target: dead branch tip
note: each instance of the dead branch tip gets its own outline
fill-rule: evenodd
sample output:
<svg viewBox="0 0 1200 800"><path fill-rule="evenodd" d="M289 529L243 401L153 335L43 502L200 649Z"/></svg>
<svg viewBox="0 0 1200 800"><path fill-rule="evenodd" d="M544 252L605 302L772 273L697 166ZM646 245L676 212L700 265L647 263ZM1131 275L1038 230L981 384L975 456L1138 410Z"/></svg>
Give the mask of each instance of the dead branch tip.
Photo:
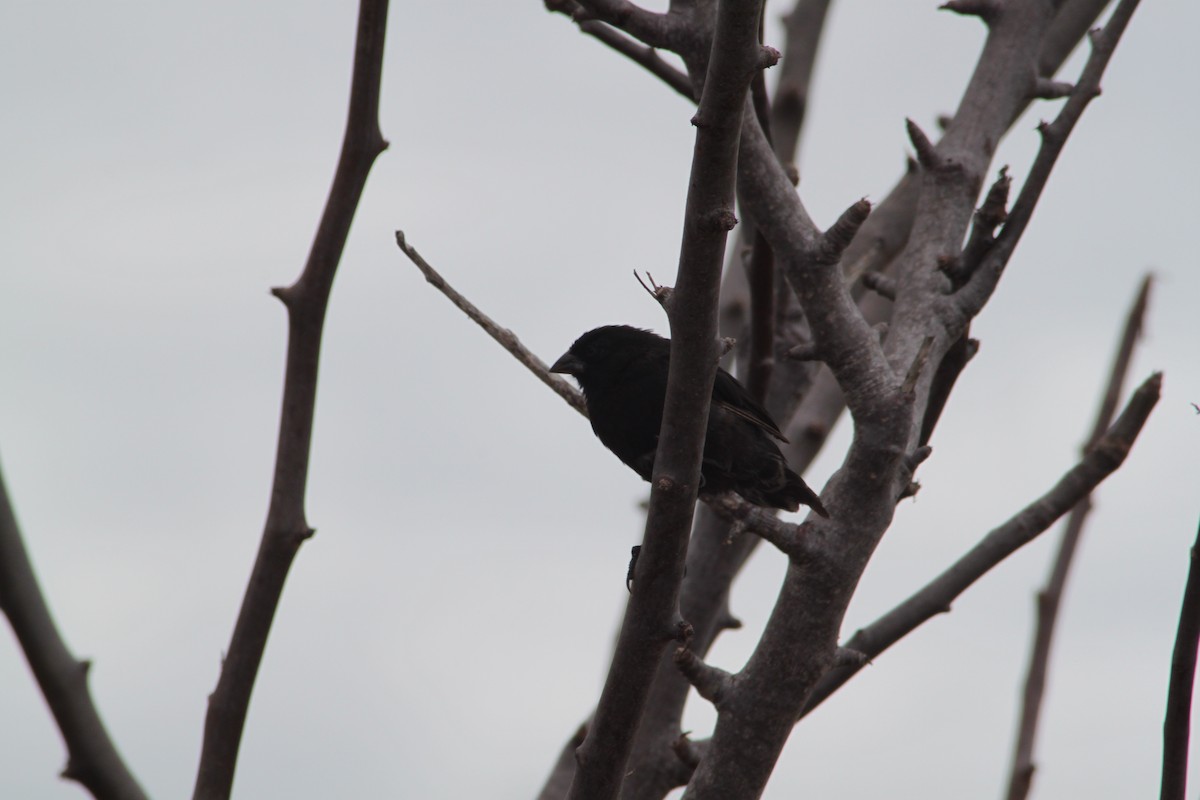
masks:
<svg viewBox="0 0 1200 800"><path fill-rule="evenodd" d="M907 133L916 153L918 162L923 169L934 170L940 165L940 159L932 142L924 132L912 119L908 118L906 122Z"/></svg>
<svg viewBox="0 0 1200 800"><path fill-rule="evenodd" d="M877 271L868 271L862 275L862 283L865 288L872 291L889 300L895 300L897 288L895 281L882 273Z"/></svg>
<svg viewBox="0 0 1200 800"><path fill-rule="evenodd" d="M758 69L766 69L775 66L779 61L781 57L781 53L774 47L763 45L759 50L757 64Z"/></svg>
<svg viewBox="0 0 1200 800"><path fill-rule="evenodd" d="M842 213L838 219L822 236L821 249L821 258L824 263L833 263L837 262L871 212L872 206L869 200L862 198L853 204Z"/></svg>
<svg viewBox="0 0 1200 800"><path fill-rule="evenodd" d="M939 7L942 10L946 10L964 16L975 16L990 25L1002 8L997 0L950 0Z"/></svg>
<svg viewBox="0 0 1200 800"><path fill-rule="evenodd" d="M635 278L646 292L662 306L666 308L673 294L673 288L657 284L650 273L646 272L646 281L643 281L636 269L633 272Z"/></svg>
<svg viewBox="0 0 1200 800"><path fill-rule="evenodd" d="M731 675L725 671L706 663L686 647L678 647L674 655L674 662L681 672L701 697L719 707L730 684Z"/></svg>

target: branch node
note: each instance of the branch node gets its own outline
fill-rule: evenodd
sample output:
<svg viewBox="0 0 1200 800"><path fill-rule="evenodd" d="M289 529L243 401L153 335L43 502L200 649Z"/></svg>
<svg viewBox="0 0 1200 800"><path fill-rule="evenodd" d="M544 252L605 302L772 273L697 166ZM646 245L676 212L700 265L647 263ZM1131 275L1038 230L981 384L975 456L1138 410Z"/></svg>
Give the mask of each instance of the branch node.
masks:
<svg viewBox="0 0 1200 800"><path fill-rule="evenodd" d="M839 647L835 650L833 667L849 667L857 669L863 666L872 664L870 657L864 652L846 647Z"/></svg>
<svg viewBox="0 0 1200 800"><path fill-rule="evenodd" d="M1069 96L1074 90L1074 85L1068 82L1058 81L1044 77L1038 77L1035 82L1033 97L1040 99L1056 99Z"/></svg>
<svg viewBox="0 0 1200 800"><path fill-rule="evenodd" d="M718 631L725 630L735 630L743 628L743 622L737 617L725 609L718 618L716 623Z"/></svg>
<svg viewBox="0 0 1200 800"><path fill-rule="evenodd" d="M784 355L788 359L798 361L813 361L820 360L820 352L816 342L802 342L791 347Z"/></svg>
<svg viewBox="0 0 1200 800"><path fill-rule="evenodd" d="M896 298L897 286L895 281L887 275L877 271L868 271L862 275L862 283L865 288L872 291L886 299L894 301Z"/></svg>
<svg viewBox="0 0 1200 800"><path fill-rule="evenodd" d="M975 16L979 18L986 24L991 25L1001 10L1001 3L997 0L950 0L939 7L942 10L947 10L963 16Z"/></svg>
<svg viewBox="0 0 1200 800"><path fill-rule="evenodd" d="M1040 120L1036 128L1045 144L1056 146L1061 145L1065 137L1054 124L1045 120Z"/></svg>
<svg viewBox="0 0 1200 800"><path fill-rule="evenodd" d="M627 568L626 583L627 591L631 594L635 578L636 566L640 555L641 545L634 545L631 549L630 560Z"/></svg>
<svg viewBox="0 0 1200 800"><path fill-rule="evenodd" d="M979 268L996 241L995 230L1007 220L1007 202L1012 181L1008 173L1008 167L1004 166L1000 169L997 179L990 188L982 205L978 208L973 216L970 234L964 250L955 261L952 269L947 269L946 273L951 282L951 290L956 291L965 285Z"/></svg>
<svg viewBox="0 0 1200 800"><path fill-rule="evenodd" d="M706 232L711 233L727 232L733 229L737 225L738 220L734 213L728 208L721 208L709 212L701 216L700 221L700 228Z"/></svg>
<svg viewBox="0 0 1200 800"><path fill-rule="evenodd" d="M678 647L674 655L674 662L681 672L701 697L710 702L719 710L732 681L731 674L719 668L707 664L686 647Z"/></svg>
<svg viewBox="0 0 1200 800"><path fill-rule="evenodd" d="M924 132L910 117L906 122L906 127L908 135L916 153L919 165L925 170L932 171L942 166L942 159L937 153L934 145Z"/></svg>
<svg viewBox="0 0 1200 800"><path fill-rule="evenodd" d="M643 281L636 269L633 272L635 278L646 292L653 298L666 310L674 292L673 287L659 285L655 282L651 274L647 270L646 275L647 282Z"/></svg>
<svg viewBox="0 0 1200 800"><path fill-rule="evenodd" d="M705 500L710 509L719 516L731 523L730 540L744 531L752 533L773 545L792 560L799 560L805 557L807 548L803 530L804 526L786 522L731 493L725 493Z"/></svg>
<svg viewBox="0 0 1200 800"><path fill-rule="evenodd" d="M1008 166L1004 164L999 171L997 179L990 188L983 204L975 213L975 223L989 226L992 232L1007 219L1007 203L1012 181L1008 171Z"/></svg>
<svg viewBox="0 0 1200 800"><path fill-rule="evenodd" d="M822 235L818 246L816 259L820 263L828 265L836 264L870 214L872 205L865 197L853 204L841 214L837 221Z"/></svg>
<svg viewBox="0 0 1200 800"><path fill-rule="evenodd" d="M84 785L85 768L75 759L69 757L67 763L59 773L59 777L65 780L73 781L82 785Z"/></svg>
<svg viewBox="0 0 1200 800"><path fill-rule="evenodd" d="M290 309L292 305L293 295L293 287L274 287L270 289L270 294L282 302L284 306Z"/></svg>
<svg viewBox="0 0 1200 800"><path fill-rule="evenodd" d="M906 465L910 473L915 471L922 463L928 459L932 452L932 447L928 445L924 445L917 448L906 457Z"/></svg>
<svg viewBox="0 0 1200 800"><path fill-rule="evenodd" d="M781 53L776 48L762 44L759 49L756 65L759 70L767 69L776 65L779 61L781 57Z"/></svg>
<svg viewBox="0 0 1200 800"><path fill-rule="evenodd" d="M671 748L675 755L684 765L693 770L699 765L702 755L701 750L696 743L690 739L686 731L672 742Z"/></svg>

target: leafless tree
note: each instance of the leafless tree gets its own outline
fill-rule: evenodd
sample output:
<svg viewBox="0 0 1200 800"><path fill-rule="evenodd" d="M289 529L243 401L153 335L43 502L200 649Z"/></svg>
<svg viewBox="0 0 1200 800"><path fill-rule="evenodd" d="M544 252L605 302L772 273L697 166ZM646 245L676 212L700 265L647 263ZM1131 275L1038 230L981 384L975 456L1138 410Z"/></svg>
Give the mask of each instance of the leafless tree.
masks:
<svg viewBox="0 0 1200 800"><path fill-rule="evenodd" d="M760 797L793 726L869 661L949 604L974 581L1073 509L1080 515L1092 490L1121 465L1158 398L1161 377L1151 375L1116 414L1128 352L1119 360L1094 433L1078 464L897 608L841 642L842 618L899 502L917 492L915 473L930 453L935 425L976 346L970 323L989 300L1028 224L1058 156L1090 101L1138 2L1120 0L1101 29L1088 32L1108 4L1103 0L951 0L943 8L982 19L989 33L963 97L937 141L909 122L914 161L876 208L860 199L824 231L809 217L797 188L796 151L828 0L800 0L787 16L783 53L764 44L762 0L675 0L660 14L621 0L546 0L547 7L696 103L694 152L678 271L672 286L650 288L667 313L672 336L670 377L643 544L610 672L594 714L569 738L540 794L542 798L649 800L684 785L689 799ZM274 291L289 311L289 347L272 503L254 568L207 717L195 798L228 798L250 695L288 569L309 531L304 504L321 332L335 269L368 171L385 144L377 122L387 1L362 0L348 123L337 175L306 267L295 285ZM788 458L797 470L809 465L838 416L848 410L855 430L841 466L820 493L831 518L789 523L731 496L696 506L707 404L718 361L726 351L722 336L738 339L732 366L790 435ZM60 643L33 576L6 495L0 498L0 598L69 746L67 775L103 799L145 797L101 725L86 688L86 668ZM775 608L751 657L738 673L727 673L703 661L717 635L738 625L727 604L731 583L761 539L779 549L789 564ZM997 144L1027 105L1043 97L1064 100L1053 121L1040 126L1041 147L1010 207L1007 169L984 192ZM433 284L573 407L586 414L579 395L506 330L462 296L398 233L397 244ZM712 738L694 742L681 731L683 707L692 688L718 711ZM1031 698L1009 794L1023 797L1032 775L1032 737L1038 697ZM1092 51L1079 77L1069 83L1054 77L1069 53L1086 36ZM1131 347L1146 303L1144 288L1126 339ZM1066 560L1046 595L1061 591L1071 548L1064 543ZM1031 666L1031 685L1047 667L1044 654ZM772 93L763 74L772 66L780 76ZM678 55L682 70L659 51Z"/></svg>

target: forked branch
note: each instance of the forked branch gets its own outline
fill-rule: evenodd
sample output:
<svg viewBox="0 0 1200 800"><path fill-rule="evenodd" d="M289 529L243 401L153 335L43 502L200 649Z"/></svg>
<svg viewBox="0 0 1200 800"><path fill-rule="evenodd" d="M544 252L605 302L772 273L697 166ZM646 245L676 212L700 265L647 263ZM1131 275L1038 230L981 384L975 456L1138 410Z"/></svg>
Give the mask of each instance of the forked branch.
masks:
<svg viewBox="0 0 1200 800"><path fill-rule="evenodd" d="M1079 78L1062 109L1053 122L1039 125L1042 142L1029 174L994 244L976 272L957 295L960 306L969 318L977 314L991 295L1013 252L1031 219L1036 206L1067 140L1088 105L1100 92L1100 81L1122 35L1140 0L1121 0L1103 28L1089 33L1092 50Z"/></svg>
<svg viewBox="0 0 1200 800"><path fill-rule="evenodd" d="M953 601L976 581L1009 556L1039 535L1121 466L1159 397L1161 390L1161 375L1156 373L1146 380L1134 394L1115 423L1087 454L1046 493L1009 520L986 535L977 545L939 576L884 616L859 631L843 645L874 658L929 619L949 610ZM823 677L800 715L805 716L857 673L858 667L840 666L831 670Z"/></svg>

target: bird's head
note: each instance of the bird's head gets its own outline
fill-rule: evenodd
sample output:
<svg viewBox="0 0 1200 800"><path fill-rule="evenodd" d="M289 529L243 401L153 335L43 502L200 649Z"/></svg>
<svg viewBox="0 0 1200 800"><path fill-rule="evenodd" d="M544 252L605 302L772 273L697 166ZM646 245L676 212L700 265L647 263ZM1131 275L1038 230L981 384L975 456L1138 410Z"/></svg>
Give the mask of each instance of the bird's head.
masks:
<svg viewBox="0 0 1200 800"><path fill-rule="evenodd" d="M614 325L597 328L584 333L572 345L550 368L551 372L570 375L576 378L585 389L590 378L618 373L631 361L659 351L669 354L669 341L649 331L627 326Z"/></svg>

